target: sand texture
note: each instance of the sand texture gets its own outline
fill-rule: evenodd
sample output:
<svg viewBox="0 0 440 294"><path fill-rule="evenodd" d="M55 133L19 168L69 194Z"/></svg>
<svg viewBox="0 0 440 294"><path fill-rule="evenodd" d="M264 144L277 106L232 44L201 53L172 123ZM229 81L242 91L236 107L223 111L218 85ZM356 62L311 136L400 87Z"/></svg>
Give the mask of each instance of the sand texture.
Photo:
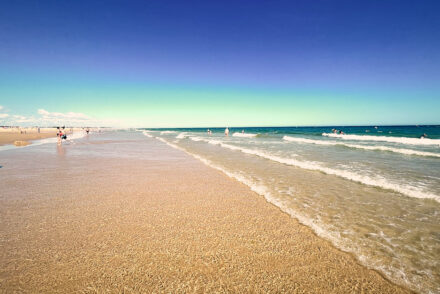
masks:
<svg viewBox="0 0 440 294"><path fill-rule="evenodd" d="M73 149L58 150L57 154L44 154L37 158L31 151L25 151L15 158L0 156L3 166L0 170L1 183L0 208L0 293L224 293L407 293L410 292L385 280L381 275L358 264L352 256L338 250L287 215L241 184L185 154L152 139L147 139L151 147L151 159L122 158L76 155ZM84 148L97 148L102 145L88 145ZM23 168L30 159L34 164ZM67 148L80 148L78 144Z"/></svg>
<svg viewBox="0 0 440 294"><path fill-rule="evenodd" d="M13 144L17 141L20 142L25 142L33 140L43 139L45 138L56 137L56 129L50 130L46 132L42 133L38 133L37 131L32 129L33 130L26 130L26 134L24 130L22 130L23 134L22 132L16 130L4 131L0 132L0 145ZM22 145L17 145L16 143L16 146L24 146Z"/></svg>

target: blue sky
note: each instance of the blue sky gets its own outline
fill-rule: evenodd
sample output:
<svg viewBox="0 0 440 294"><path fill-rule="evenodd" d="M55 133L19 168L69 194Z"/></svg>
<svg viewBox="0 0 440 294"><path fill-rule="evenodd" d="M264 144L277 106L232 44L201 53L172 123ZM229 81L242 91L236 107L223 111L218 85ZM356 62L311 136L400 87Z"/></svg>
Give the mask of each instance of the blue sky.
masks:
<svg viewBox="0 0 440 294"><path fill-rule="evenodd" d="M289 125L440 124L440 20L437 15L440 5L438 1L2 1L0 9L0 124L91 124L144 127L241 126Z"/></svg>

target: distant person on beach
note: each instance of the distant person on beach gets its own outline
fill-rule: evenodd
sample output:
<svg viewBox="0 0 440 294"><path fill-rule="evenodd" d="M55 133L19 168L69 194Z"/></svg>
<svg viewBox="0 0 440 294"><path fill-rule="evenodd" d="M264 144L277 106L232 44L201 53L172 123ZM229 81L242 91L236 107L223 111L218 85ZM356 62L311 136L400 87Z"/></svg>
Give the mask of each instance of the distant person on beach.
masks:
<svg viewBox="0 0 440 294"><path fill-rule="evenodd" d="M246 131L242 130L242 134L246 133L244 132Z"/></svg>
<svg viewBox="0 0 440 294"><path fill-rule="evenodd" d="M57 127L57 131L58 145L62 144L61 143L61 135L62 133L60 127Z"/></svg>
<svg viewBox="0 0 440 294"><path fill-rule="evenodd" d="M89 134L90 131L88 127L86 130L86 134Z"/></svg>
<svg viewBox="0 0 440 294"><path fill-rule="evenodd" d="M423 139L428 137L429 136L425 133L422 135L421 135L420 139Z"/></svg>
<svg viewBox="0 0 440 294"><path fill-rule="evenodd" d="M229 135L229 131L228 127L226 127L225 132L225 136L228 136Z"/></svg>

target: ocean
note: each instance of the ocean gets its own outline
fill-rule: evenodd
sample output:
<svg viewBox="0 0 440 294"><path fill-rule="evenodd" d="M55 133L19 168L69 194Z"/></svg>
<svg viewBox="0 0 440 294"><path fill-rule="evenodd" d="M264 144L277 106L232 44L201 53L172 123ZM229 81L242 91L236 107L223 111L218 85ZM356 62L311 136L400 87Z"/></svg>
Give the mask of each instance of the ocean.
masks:
<svg viewBox="0 0 440 294"><path fill-rule="evenodd" d="M206 128L168 129L138 129L147 136L156 138L175 148L182 150L248 186L254 191L313 230L316 234L328 240L341 250L352 253L363 265L377 270L389 279L421 293L440 293L440 126L367 126L345 127L332 126L328 127L299 127L229 128L229 136L225 136L223 128L210 128L210 135Z"/></svg>

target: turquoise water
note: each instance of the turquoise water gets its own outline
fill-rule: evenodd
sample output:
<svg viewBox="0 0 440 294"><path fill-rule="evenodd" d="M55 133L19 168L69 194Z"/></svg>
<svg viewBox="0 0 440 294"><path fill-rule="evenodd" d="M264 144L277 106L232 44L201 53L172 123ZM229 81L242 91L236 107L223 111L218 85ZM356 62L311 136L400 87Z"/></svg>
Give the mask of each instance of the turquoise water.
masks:
<svg viewBox="0 0 440 294"><path fill-rule="evenodd" d="M247 128L230 128L229 136L224 136L224 128L212 128L212 134L208 134L207 129L158 129L142 130L147 137L156 138L194 156L209 165L246 184L252 189L306 225L341 249L355 254L362 264L378 270L392 280L422 293L440 293L440 126L392 126L340 127ZM334 133L331 129L341 130L344 134ZM428 135L421 139L422 134Z"/></svg>

